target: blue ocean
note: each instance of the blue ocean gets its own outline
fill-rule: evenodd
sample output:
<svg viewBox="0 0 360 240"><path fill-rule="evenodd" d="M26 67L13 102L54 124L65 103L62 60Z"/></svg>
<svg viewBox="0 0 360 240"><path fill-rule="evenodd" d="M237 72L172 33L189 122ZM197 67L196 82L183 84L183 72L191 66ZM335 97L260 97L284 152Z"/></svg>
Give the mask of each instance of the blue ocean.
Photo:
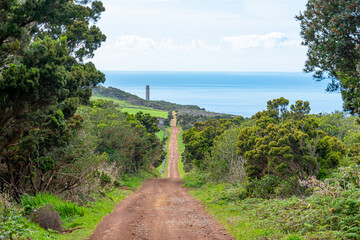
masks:
<svg viewBox="0 0 360 240"><path fill-rule="evenodd" d="M150 85L150 96L151 100L163 100L180 104L188 104L197 105L209 111L241 115L245 117L250 117L257 112L266 109L266 101L281 97L289 99L291 104L298 100L309 101L313 113L319 113L321 112L330 113L336 110L342 110L342 101L340 93L327 93L325 90L329 82L325 81L318 82L314 80L310 74L298 73L256 73L234 72L138 72L116 71L104 71L107 80L104 85L115 87L145 99L146 90L145 92L146 85Z"/></svg>

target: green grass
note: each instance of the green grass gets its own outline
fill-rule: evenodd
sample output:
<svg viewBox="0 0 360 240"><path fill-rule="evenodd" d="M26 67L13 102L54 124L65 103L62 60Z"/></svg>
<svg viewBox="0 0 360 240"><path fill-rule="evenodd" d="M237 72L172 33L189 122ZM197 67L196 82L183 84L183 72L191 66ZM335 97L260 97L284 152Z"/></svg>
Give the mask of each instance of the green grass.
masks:
<svg viewBox="0 0 360 240"><path fill-rule="evenodd" d="M164 118L166 118L168 117L168 113L164 111L160 110L151 109L135 108L121 108L122 113L123 112L126 112L130 114L135 114L140 111L146 114L147 113L151 115L152 116Z"/></svg>
<svg viewBox="0 0 360 240"><path fill-rule="evenodd" d="M105 97L101 97L93 96L90 98L93 100L103 99L104 100L112 101L119 105L120 108L124 108L131 107L129 108L135 107L139 107L135 105L133 105L125 101L118 100L114 98Z"/></svg>
<svg viewBox="0 0 360 240"><path fill-rule="evenodd" d="M106 215L110 214L113 210L116 205L132 193L132 192L128 190L124 190L116 189L111 192L107 193L108 198L102 198L99 200L88 204L84 216L76 218L71 218L65 219L65 222L63 226L67 229L77 228L79 227L80 229L75 231L70 234L58 235L59 239L64 239L68 240L77 239L85 239L92 234L96 227Z"/></svg>
<svg viewBox="0 0 360 240"><path fill-rule="evenodd" d="M194 188L190 190L191 195L201 201L206 207L206 211L215 217L228 231L232 235L237 239L272 239L295 240L307 240L314 239L319 240L342 239L360 239L353 231L358 231L357 223L354 223L359 220L359 190L354 190L344 191L343 195L336 199L331 196L327 196L314 194L306 199L295 197L283 199L272 199L244 198L244 191L247 192L241 185L221 183L223 184L208 184L198 188ZM198 179L188 175L184 180L187 185L195 185L190 181L198 181ZM353 210L349 214L349 209Z"/></svg>
<svg viewBox="0 0 360 240"><path fill-rule="evenodd" d="M58 235L58 239L70 240L77 239L87 239L92 234L96 227L106 215L110 214L113 210L117 204L127 197L133 192L129 190L115 189L111 191L106 193L107 197L105 198L99 198L97 201L87 204L84 216L80 217L75 217L65 218L63 226L67 229L77 228L79 227L81 229L75 231L70 234ZM143 183L147 179L154 177L154 173L142 172L138 174L131 176L125 176L122 181L124 185L133 189L139 188Z"/></svg>
<svg viewBox="0 0 360 240"><path fill-rule="evenodd" d="M178 136L178 151L180 155L178 162L178 168L180 177L183 178L186 174L184 170L184 165L182 161L182 155L181 155L184 151L185 149L185 145L184 145L182 136L184 132L181 128L179 129L181 130Z"/></svg>
<svg viewBox="0 0 360 240"><path fill-rule="evenodd" d="M161 130L155 133L156 135L160 140L160 141L164 141L163 140L165 137L165 130L161 129Z"/></svg>
<svg viewBox="0 0 360 240"><path fill-rule="evenodd" d="M58 211L61 217L68 217L77 215L82 216L85 214L85 207L81 207L74 203L67 201L63 201L61 197L46 193L39 193L34 196L30 196L26 195L21 197L21 205L25 210L28 214L34 210L47 205L48 204L52 205L54 208L54 210Z"/></svg>
<svg viewBox="0 0 360 240"><path fill-rule="evenodd" d="M112 101L119 105L119 109L123 112L126 112L130 114L135 114L138 112L148 113L152 116L159 117L166 119L168 116L168 112L151 108L149 107L140 106L131 104L125 101L118 100L114 98L93 96L90 98L94 100L101 99Z"/></svg>
<svg viewBox="0 0 360 240"><path fill-rule="evenodd" d="M50 232L40 227L37 224L30 222L31 221L22 215L22 210L14 209L7 207L2 207L0 201L0 239L7 239L26 240L30 239L43 240L49 240L56 239L55 233Z"/></svg>
<svg viewBox="0 0 360 240"><path fill-rule="evenodd" d="M266 227L265 228L255 222L257 217L245 210L247 208L243 204L228 202L225 200L218 199L220 194L224 192L225 185L209 185L203 188L193 189L189 193L202 202L206 207L206 211L212 215L227 229L229 233L237 239L259 239L271 236L275 239L281 239L277 231L273 229ZM249 205L249 208L254 207L251 205Z"/></svg>
<svg viewBox="0 0 360 240"><path fill-rule="evenodd" d="M171 136L171 127L167 127L166 130L168 133L168 137L165 145L166 153L167 153L166 158L165 168L163 174L162 173L161 177L167 177L167 172L168 164L170 156L169 151L169 147ZM162 163L161 165L157 167L157 170L160 172L162 169Z"/></svg>

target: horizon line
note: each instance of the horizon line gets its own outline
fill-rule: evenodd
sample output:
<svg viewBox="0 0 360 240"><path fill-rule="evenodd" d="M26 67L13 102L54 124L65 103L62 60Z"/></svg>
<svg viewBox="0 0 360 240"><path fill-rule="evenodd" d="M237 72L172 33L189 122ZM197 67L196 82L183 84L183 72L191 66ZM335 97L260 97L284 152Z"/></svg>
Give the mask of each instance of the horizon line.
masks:
<svg viewBox="0 0 360 240"><path fill-rule="evenodd" d="M299 73L310 74L303 71L232 71L214 70L105 70L99 69L100 71L107 72L205 72L224 73Z"/></svg>

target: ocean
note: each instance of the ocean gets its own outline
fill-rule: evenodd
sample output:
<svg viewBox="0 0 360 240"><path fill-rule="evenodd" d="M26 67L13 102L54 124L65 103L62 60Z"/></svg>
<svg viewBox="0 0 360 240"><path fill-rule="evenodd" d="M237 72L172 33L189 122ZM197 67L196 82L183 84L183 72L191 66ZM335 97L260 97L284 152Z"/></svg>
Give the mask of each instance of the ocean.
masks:
<svg viewBox="0 0 360 240"><path fill-rule="evenodd" d="M311 113L330 113L336 110L342 110L342 101L340 93L327 93L325 90L328 83L327 81L316 82L310 74L298 73L256 73L234 72L141 72L119 71L104 71L106 78L105 87L111 86L139 96L145 98L146 90L146 85L150 85L150 100L163 100L175 103L197 105L209 111L240 115L246 117L250 117L259 111L266 109L267 101L277 98L282 97L289 99L291 104L297 100L310 101Z"/></svg>

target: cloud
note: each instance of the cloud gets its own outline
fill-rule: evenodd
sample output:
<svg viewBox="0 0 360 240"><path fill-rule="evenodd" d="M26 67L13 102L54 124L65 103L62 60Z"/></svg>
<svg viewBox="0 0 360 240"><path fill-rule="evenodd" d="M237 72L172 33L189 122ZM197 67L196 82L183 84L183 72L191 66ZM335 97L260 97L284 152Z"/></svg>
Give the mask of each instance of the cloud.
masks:
<svg viewBox="0 0 360 240"><path fill-rule="evenodd" d="M295 37L292 37L285 33L277 32L272 32L267 34L261 35L255 34L235 36L231 36L223 37L222 40L232 45L233 49L238 50L256 48L264 48L268 49L273 48L283 48L300 46L300 40Z"/></svg>
<svg viewBox="0 0 360 240"><path fill-rule="evenodd" d="M115 47L121 50L126 51L134 51L155 50L182 51L188 51L198 49L217 50L220 48L216 46L211 46L204 41L205 40L200 40L192 39L191 42L182 44L175 43L175 41L171 38L165 38L158 40L154 40L150 38L133 35L124 35L117 38L115 45Z"/></svg>
<svg viewBox="0 0 360 240"><path fill-rule="evenodd" d="M157 44L155 41L149 38L146 38L133 35L123 35L125 36L120 36L117 40L115 46L120 49L123 50L138 50L155 49Z"/></svg>

